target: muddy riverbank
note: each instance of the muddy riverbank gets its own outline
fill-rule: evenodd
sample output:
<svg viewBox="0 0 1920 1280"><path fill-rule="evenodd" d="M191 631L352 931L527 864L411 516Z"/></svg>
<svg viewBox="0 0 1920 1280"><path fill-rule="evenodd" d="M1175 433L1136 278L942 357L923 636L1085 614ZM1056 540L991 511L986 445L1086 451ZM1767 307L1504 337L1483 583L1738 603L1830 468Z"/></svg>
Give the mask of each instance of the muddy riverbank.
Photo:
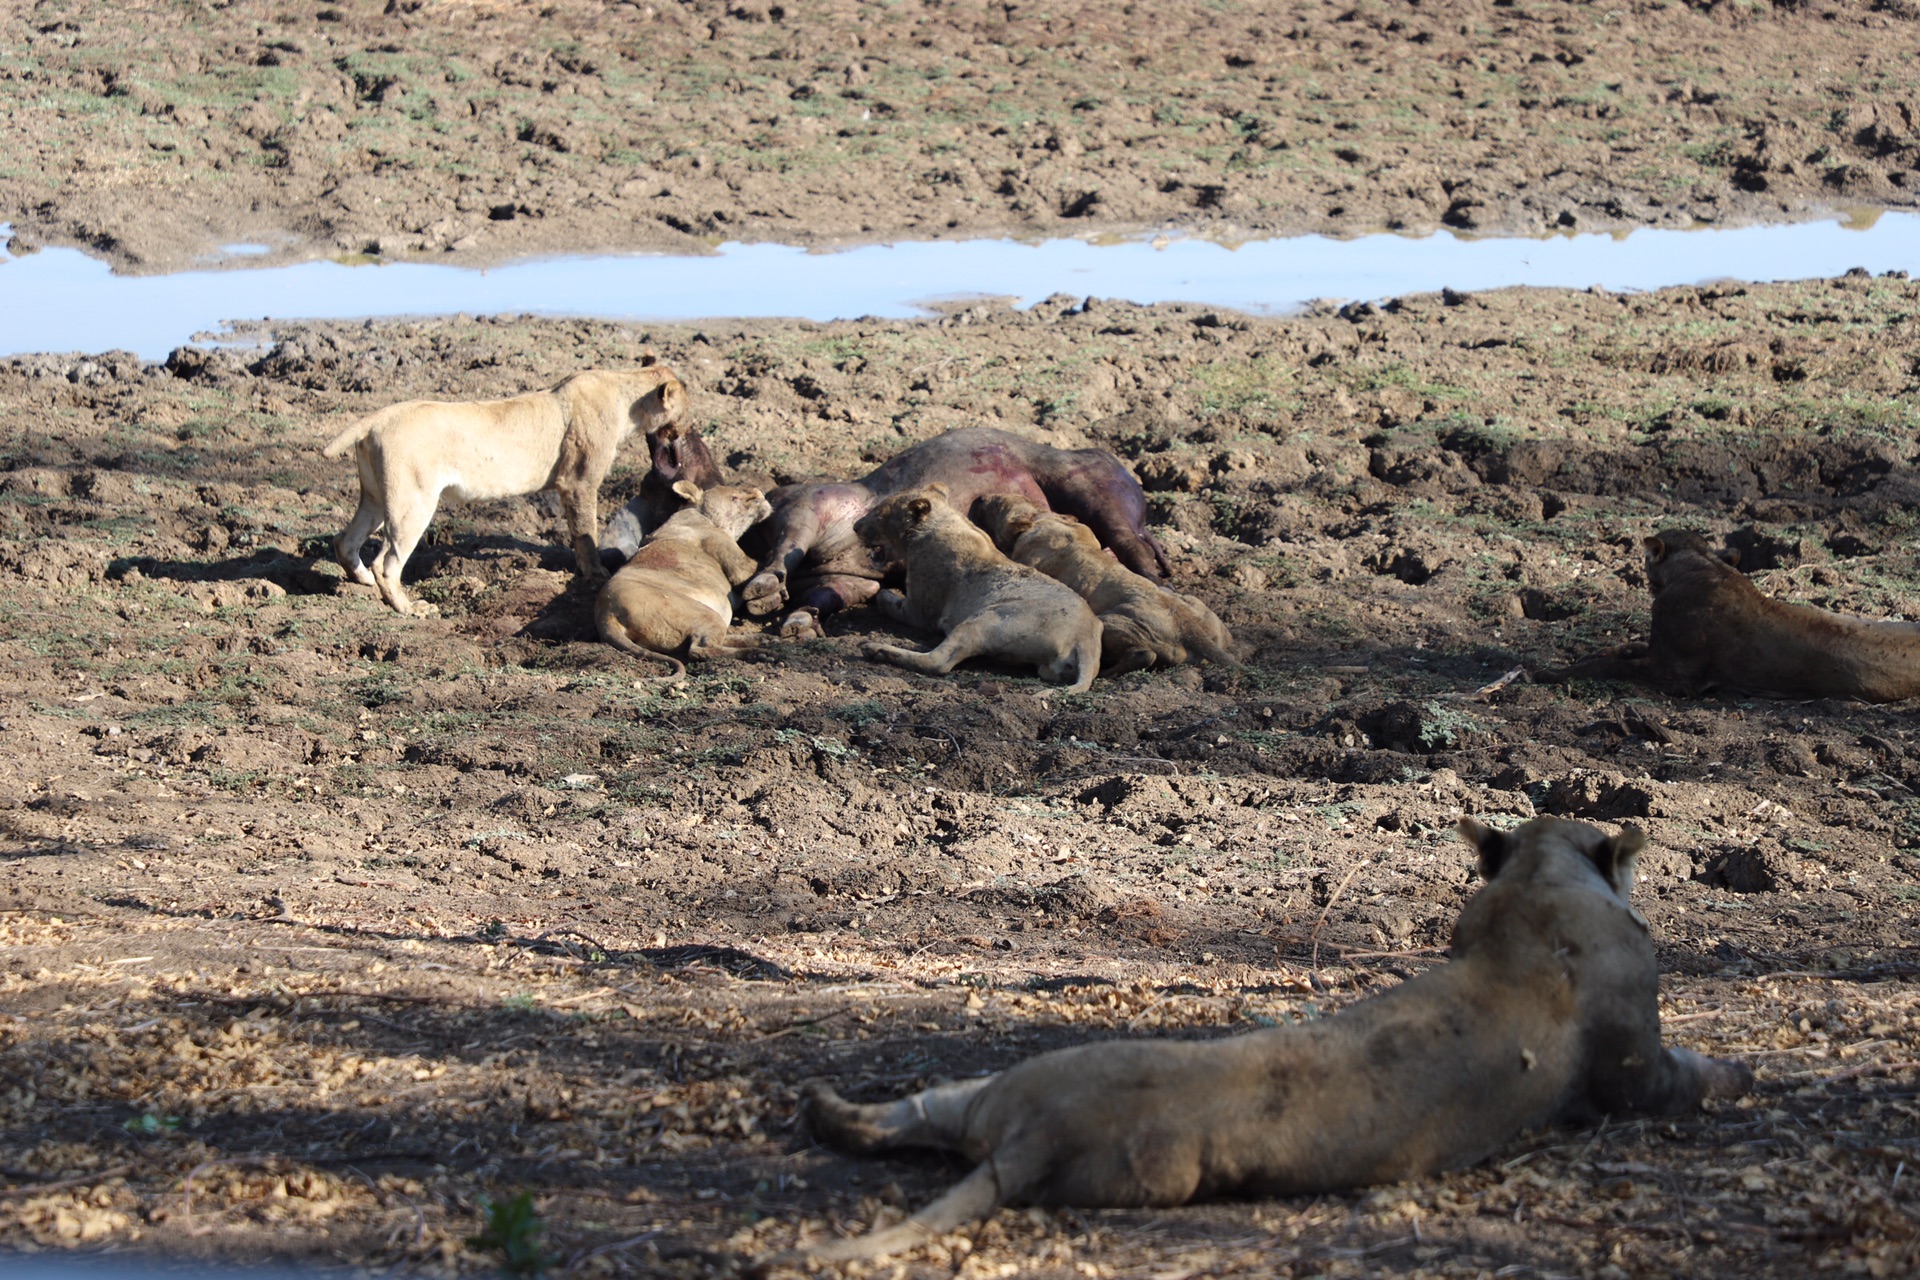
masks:
<svg viewBox="0 0 1920 1280"><path fill-rule="evenodd" d="M810 1147L789 1127L794 1084L820 1073L869 1098L1095 1035L1205 1035L1324 1013L1434 962L1471 883L1453 818L1561 813L1650 832L1639 901L1659 940L1671 1039L1753 1062L1758 1094L1685 1121L1531 1136L1479 1169L1376 1193L1151 1212L1012 1214L907 1263L907 1275L1805 1274L1828 1266L1894 1275L1912 1264L1913 1062L1920 1052L1913 904L1920 896L1920 753L1906 708L1657 695L1608 685L1484 687L1503 674L1639 634L1647 618L1637 539L1672 522L1735 536L1767 590L1860 614L1915 616L1915 284L1860 276L1786 286L1431 295L1286 319L1053 298L1025 312L983 303L930 322L618 324L500 319L285 327L254 350L185 350L163 365L112 353L0 361L0 862L0 1244L480 1272L478 1200L533 1192L556 1254L589 1274L724 1275L735 1255L921 1203L954 1175L941 1160L852 1161ZM1246 669L1129 676L1068 698L1004 670L925 680L859 658L872 616L837 619L827 639L705 669L677 690L590 640L550 508L526 499L446 508L414 566L438 619L399 620L324 557L354 498L350 470L315 449L352 416L402 396L492 396L634 357L647 344L682 371L715 454L745 475L845 474L949 426L984 423L1120 452L1144 479L1181 585L1212 602L1248 648Z"/></svg>
<svg viewBox="0 0 1920 1280"><path fill-rule="evenodd" d="M335 255L497 261L532 253L659 249L699 252L726 239L827 245L891 238L1066 235L1170 226L1219 237L1456 228L1491 235L1796 219L1846 207L1912 207L1920 178L1920 9L1905 0L1756 4L1652 0L1603 6L1479 0L1389 3L873 4L844 0L792 9L759 2L344 0L314 9L161 0L135 5L40 0L0 43L0 76L11 105L0 125L0 220L15 223L21 242L83 245L128 271L180 270L237 241L288 259Z"/></svg>

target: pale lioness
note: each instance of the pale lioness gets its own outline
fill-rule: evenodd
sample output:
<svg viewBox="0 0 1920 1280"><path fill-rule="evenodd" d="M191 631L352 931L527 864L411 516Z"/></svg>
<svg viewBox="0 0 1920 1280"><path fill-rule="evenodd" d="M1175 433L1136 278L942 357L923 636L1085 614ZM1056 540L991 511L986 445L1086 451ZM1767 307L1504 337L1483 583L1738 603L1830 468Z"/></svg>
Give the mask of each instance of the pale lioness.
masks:
<svg viewBox="0 0 1920 1280"><path fill-rule="evenodd" d="M1671 528L1642 541L1653 602L1649 642L1620 645L1569 665L1535 672L1535 681L1556 682L1577 678L1633 680L1689 697L1717 689L1781 697L1852 697L1875 703L1920 697L1920 626L1908 621L1867 619L1767 597L1738 567L1736 551L1718 551L1698 533Z"/></svg>
<svg viewBox="0 0 1920 1280"><path fill-rule="evenodd" d="M1063 583L1083 598L1099 619L1103 629L1101 673L1110 676L1155 666L1176 666L1196 657L1217 664L1234 664L1228 629L1202 600L1175 591L1124 566L1104 551L1093 531L1081 522L1043 510L1022 496L994 495L978 500L971 513L1002 553Z"/></svg>
<svg viewBox="0 0 1920 1280"><path fill-rule="evenodd" d="M337 558L356 582L377 586L386 602L403 615L417 611L401 584L402 567L422 537L443 494L468 501L552 490L560 496L580 574L594 582L606 577L596 542L598 492L621 444L637 429L653 431L677 418L687 408L688 394L670 370L648 358L639 370L579 372L547 390L489 402L407 401L373 413L339 434L322 452L331 459L353 450L362 488L357 511L335 544ZM372 572L360 559L363 541L384 525L385 546Z"/></svg>
<svg viewBox="0 0 1920 1280"><path fill-rule="evenodd" d="M704 491L688 480L673 484L673 493L690 504L672 515L615 574L599 596L595 615L599 632L605 641L633 655L658 658L673 665L672 679L685 675L685 665L673 653L683 648L689 658L701 658L733 654L756 643L753 639L730 640L728 630L734 616L735 588L757 572L757 563L737 546L740 535L772 512L760 489L718 486Z"/></svg>
<svg viewBox="0 0 1920 1280"><path fill-rule="evenodd" d="M1455 923L1451 962L1329 1018L1212 1041L1145 1040L1099 1043L1048 1053L984 1079L941 1085L894 1103L856 1106L817 1081L802 1090L802 1112L815 1134L856 1153L916 1146L957 1150L980 1164L944 1196L899 1224L862 1236L772 1256L762 1266L871 1258L911 1247L1010 1203L1099 1207L1169 1206L1220 1194L1299 1195L1408 1179L1474 1163L1528 1127L1601 1115L1666 1115L1748 1091L1752 1073L1743 1065L1660 1044L1655 953L1645 922L1627 901L1642 834L1629 828L1615 837L1584 823L1539 817L1505 834L1467 818L1459 824L1487 881Z"/></svg>
<svg viewBox="0 0 1920 1280"><path fill-rule="evenodd" d="M882 590L873 597L874 606L906 625L943 632L944 640L926 652L871 642L862 647L864 656L930 674L944 674L971 657L982 656L1015 665L1036 665L1042 678L1055 683L1071 682L1072 691L1086 691L1100 667L1101 624L1072 589L1002 555L986 534L947 503L945 486L935 484L885 497L853 525L855 533L869 545L881 546L906 565L905 591Z"/></svg>

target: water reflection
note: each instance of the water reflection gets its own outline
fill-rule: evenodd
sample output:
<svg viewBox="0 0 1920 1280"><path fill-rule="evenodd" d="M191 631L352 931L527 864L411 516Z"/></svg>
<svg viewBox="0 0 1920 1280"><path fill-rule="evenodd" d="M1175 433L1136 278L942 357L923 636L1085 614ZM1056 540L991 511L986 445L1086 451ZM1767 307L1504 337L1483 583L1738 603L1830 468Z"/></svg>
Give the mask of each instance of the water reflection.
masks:
<svg viewBox="0 0 1920 1280"><path fill-rule="evenodd" d="M1187 301L1253 312L1285 312L1315 298L1373 299L1450 287L1464 292L1511 285L1644 289L1716 279L1773 280L1832 276L1858 266L1873 272L1920 269L1920 214L1888 214L1817 223L1692 231L1655 230L1533 239L1462 239L1447 233L1418 238L1383 234L1342 241L1316 236L1226 244L1164 235L1116 242L987 240L901 243L822 253L775 245L725 245L712 256L623 255L532 260L486 270L416 263L355 267L333 262L125 278L76 250L53 249L0 261L0 354L131 349L149 359L225 322L468 313L519 313L661 320L719 317L898 318L924 314L924 303L979 295L1012 296L1026 304L1056 293L1151 302ZM237 257L255 246L233 245Z"/></svg>

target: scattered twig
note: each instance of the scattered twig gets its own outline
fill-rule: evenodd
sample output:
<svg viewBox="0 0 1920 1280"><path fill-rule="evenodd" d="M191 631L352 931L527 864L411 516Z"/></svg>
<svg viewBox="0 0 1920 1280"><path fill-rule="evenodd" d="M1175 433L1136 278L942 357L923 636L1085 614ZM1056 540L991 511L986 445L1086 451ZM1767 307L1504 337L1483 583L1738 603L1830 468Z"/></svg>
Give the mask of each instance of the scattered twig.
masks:
<svg viewBox="0 0 1920 1280"><path fill-rule="evenodd" d="M136 1167L131 1163L113 1166L96 1172L48 1182L36 1183L9 1188L0 1188L0 1198L6 1198L32 1195L94 1184L127 1174Z"/></svg>
<svg viewBox="0 0 1920 1280"><path fill-rule="evenodd" d="M1367 862L1358 860L1349 870L1330 895L1311 933L1312 951L1310 963L1310 978L1317 984L1318 961L1320 946L1320 935L1333 907L1352 879Z"/></svg>
<svg viewBox="0 0 1920 1280"><path fill-rule="evenodd" d="M746 1043L759 1043L783 1037L811 1027L817 1026L852 1012L852 1008L842 1008L818 1017L793 1023L787 1027L752 1037Z"/></svg>
<svg viewBox="0 0 1920 1280"><path fill-rule="evenodd" d="M187 1173L182 1184L182 1225L189 1235L203 1235L215 1229L212 1224L196 1228L193 1224L193 1184L197 1176L210 1169L223 1166L238 1167L246 1166L268 1168L276 1164L285 1162L285 1157L276 1154L265 1156L240 1156L211 1159L203 1162Z"/></svg>
<svg viewBox="0 0 1920 1280"><path fill-rule="evenodd" d="M1385 950L1356 950L1341 948L1336 945L1333 949L1338 952L1341 960L1366 959L1380 959L1410 957L1425 955L1445 954L1448 948L1441 946L1432 946L1389 951Z"/></svg>
<svg viewBox="0 0 1920 1280"><path fill-rule="evenodd" d="M559 1269L560 1274L566 1274L593 1258L630 1248L651 1240L662 1234L661 1229L655 1228L629 1238L604 1245L572 1255Z"/></svg>
<svg viewBox="0 0 1920 1280"><path fill-rule="evenodd" d="M913 723L902 726L922 733L923 737L933 735L943 736L949 744L956 759L964 753L961 741L954 733L942 726L924 723Z"/></svg>
<svg viewBox="0 0 1920 1280"><path fill-rule="evenodd" d="M401 1198L413 1212L415 1219L413 1237L410 1247L417 1247L423 1239L425 1222L424 1214L416 1203L402 1191L396 1189L393 1193ZM364 1171L348 1163L347 1170L359 1178L378 1199L384 1199L386 1192L375 1183ZM387 1239L389 1248L392 1244L392 1237L390 1233Z"/></svg>
<svg viewBox="0 0 1920 1280"><path fill-rule="evenodd" d="M1806 1079L1810 1082L1833 1084L1869 1074L1891 1074L1902 1071L1920 1069L1920 1059L1895 1062L1872 1062L1860 1064L1822 1077L1809 1075Z"/></svg>
<svg viewBox="0 0 1920 1280"><path fill-rule="evenodd" d="M556 940L551 945L568 953L570 958L576 958L571 954L579 949L559 939L569 937L576 938L587 944L602 957L611 957L614 952L591 936L573 928L561 928L546 931L531 939L513 939L511 944L531 950L552 939ZM577 957L580 963L591 963L591 955Z"/></svg>
<svg viewBox="0 0 1920 1280"><path fill-rule="evenodd" d="M1525 667L1514 667L1493 681L1476 689L1472 696L1475 700L1486 701L1495 693L1525 676Z"/></svg>

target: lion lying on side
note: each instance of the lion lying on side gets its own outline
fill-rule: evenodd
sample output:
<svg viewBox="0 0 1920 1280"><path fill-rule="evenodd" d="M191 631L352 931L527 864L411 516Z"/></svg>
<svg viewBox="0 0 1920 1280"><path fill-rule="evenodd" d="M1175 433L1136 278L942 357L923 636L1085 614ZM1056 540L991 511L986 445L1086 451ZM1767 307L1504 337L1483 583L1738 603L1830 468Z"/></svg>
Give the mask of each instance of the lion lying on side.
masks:
<svg viewBox="0 0 1920 1280"><path fill-rule="evenodd" d="M1159 665L1178 666L1194 656L1215 663L1234 663L1229 632L1214 613L1196 597L1180 594L1129 569L1104 552L1094 532L1084 524L1040 509L1026 498L996 494L977 501L971 514L1004 554L1067 585L1087 602L1102 624L1102 674L1110 676Z"/></svg>
<svg viewBox="0 0 1920 1280"><path fill-rule="evenodd" d="M822 1082L804 1088L801 1108L814 1133L848 1151L867 1153L909 1146L956 1150L981 1163L945 1195L903 1222L868 1235L775 1255L764 1266L872 1258L907 1249L1010 1203L1099 1207L1169 1206L1220 1194L1299 1195L1408 1179L1474 1163L1528 1127L1604 1114L1672 1115L1749 1090L1752 1073L1742 1065L1660 1045L1655 954L1646 925L1627 899L1642 834L1630 828L1613 837L1585 823L1540 817L1504 834L1468 818L1459 824L1486 881L1455 923L1451 962L1327 1019L1212 1041L1145 1040L1099 1043L1043 1054L989 1078L940 1085L892 1104L850 1105Z"/></svg>
<svg viewBox="0 0 1920 1280"><path fill-rule="evenodd" d="M357 511L335 544L337 558L356 582L377 586L386 602L403 615L418 609L401 587L401 570L424 533L443 494L467 501L554 490L561 500L581 576L596 583L606 576L596 545L598 492L620 446L636 428L651 432L679 417L688 405L687 393L672 372L649 356L637 371L583 371L549 389L500 400L472 402L407 401L375 412L341 433L322 450L331 459L353 450L362 488ZM386 544L372 572L360 559L361 544L384 525Z"/></svg>
<svg viewBox="0 0 1920 1280"><path fill-rule="evenodd" d="M876 643L863 645L864 656L930 674L946 674L962 662L979 655L1015 665L1035 665L1043 679L1056 683L1071 682L1071 691L1086 691L1099 669L1101 626L1082 599L1064 585L999 553L985 533L948 504L945 485L933 484L886 497L855 523L854 531L866 544L883 547L906 566L905 593L885 589L873 596L873 604L898 623L944 633L943 643L925 652Z"/></svg>
<svg viewBox="0 0 1920 1280"><path fill-rule="evenodd" d="M730 655L755 645L756 639L730 639L727 634L734 615L735 588L757 572L757 563L737 546L740 534L772 513L761 490L717 486L703 491L690 480L675 483L673 492L690 505L671 515L617 572L598 597L596 625L604 640L627 653L660 659L672 664L671 680L685 675L685 665L673 653L683 648L691 659Z"/></svg>
<svg viewBox="0 0 1920 1280"><path fill-rule="evenodd" d="M1653 602L1649 643L1620 645L1570 665L1534 673L1536 681L1555 682L1578 678L1633 680L1691 697L1714 689L1787 697L1852 697L1877 703L1920 697L1920 624L1870 620L1770 598L1736 567L1737 552L1717 552L1699 533L1669 529L1643 541Z"/></svg>

